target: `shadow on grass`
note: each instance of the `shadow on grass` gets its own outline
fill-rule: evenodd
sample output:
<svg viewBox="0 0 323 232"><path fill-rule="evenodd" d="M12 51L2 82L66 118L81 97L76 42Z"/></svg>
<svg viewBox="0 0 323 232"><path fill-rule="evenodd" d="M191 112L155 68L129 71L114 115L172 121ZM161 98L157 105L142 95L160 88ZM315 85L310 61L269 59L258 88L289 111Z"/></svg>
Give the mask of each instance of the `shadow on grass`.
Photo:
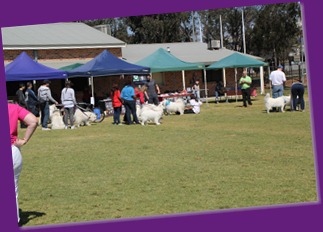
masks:
<svg viewBox="0 0 323 232"><path fill-rule="evenodd" d="M29 221L34 219L38 217L42 217L42 216L46 215L46 213L33 211L23 211L20 209L19 208L20 214L20 220L19 225L20 227L27 224Z"/></svg>

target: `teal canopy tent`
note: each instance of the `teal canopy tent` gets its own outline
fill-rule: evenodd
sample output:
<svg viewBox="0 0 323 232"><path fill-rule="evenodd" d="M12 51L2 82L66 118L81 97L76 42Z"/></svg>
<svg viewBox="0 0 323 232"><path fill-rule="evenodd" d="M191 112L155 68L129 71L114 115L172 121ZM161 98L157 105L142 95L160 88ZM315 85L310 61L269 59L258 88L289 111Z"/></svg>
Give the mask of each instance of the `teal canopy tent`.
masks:
<svg viewBox="0 0 323 232"><path fill-rule="evenodd" d="M75 63L73 64L61 67L58 69L61 70L68 71L76 68L84 64L81 63Z"/></svg>
<svg viewBox="0 0 323 232"><path fill-rule="evenodd" d="M179 59L173 55L169 52L162 48L159 48L158 50L139 61L135 64L150 67L150 72L153 73L161 72L178 71L182 71L183 87L184 90L185 88L185 70L200 70L205 69L205 68L204 64L186 62Z"/></svg>
<svg viewBox="0 0 323 232"><path fill-rule="evenodd" d="M212 64L206 68L207 70L216 69L234 68L235 70L235 86L236 100L237 98L237 68L243 68L256 67L267 66L268 64L259 60L256 59L250 56L236 52L231 55L224 58ZM225 76L224 74L224 83L226 83ZM262 79L262 84L260 85L263 85L263 81Z"/></svg>
<svg viewBox="0 0 323 232"><path fill-rule="evenodd" d="M265 66L268 64L266 63L246 55L236 52L212 64L206 68L207 70L214 69L227 68L252 67L256 67Z"/></svg>

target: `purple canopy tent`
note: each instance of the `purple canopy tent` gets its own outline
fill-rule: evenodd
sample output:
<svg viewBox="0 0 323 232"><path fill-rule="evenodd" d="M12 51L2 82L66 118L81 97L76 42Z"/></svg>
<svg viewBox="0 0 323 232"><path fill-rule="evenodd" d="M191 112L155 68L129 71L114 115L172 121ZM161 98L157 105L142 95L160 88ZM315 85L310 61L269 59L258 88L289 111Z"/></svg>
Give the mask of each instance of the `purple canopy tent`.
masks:
<svg viewBox="0 0 323 232"><path fill-rule="evenodd" d="M91 85L92 96L94 96L94 82L93 78L95 77L104 76L109 77L107 76L124 75L148 75L150 72L150 68L148 67L138 65L127 62L119 58L112 54L107 50L105 50L91 60L84 64L74 69L68 71L68 78L85 77L89 77ZM91 101L94 106L94 97L92 97Z"/></svg>
<svg viewBox="0 0 323 232"><path fill-rule="evenodd" d="M65 79L68 77L66 71L54 69L41 64L35 61L23 51L15 60L5 66L5 71L6 81L26 81L33 80L56 79Z"/></svg>

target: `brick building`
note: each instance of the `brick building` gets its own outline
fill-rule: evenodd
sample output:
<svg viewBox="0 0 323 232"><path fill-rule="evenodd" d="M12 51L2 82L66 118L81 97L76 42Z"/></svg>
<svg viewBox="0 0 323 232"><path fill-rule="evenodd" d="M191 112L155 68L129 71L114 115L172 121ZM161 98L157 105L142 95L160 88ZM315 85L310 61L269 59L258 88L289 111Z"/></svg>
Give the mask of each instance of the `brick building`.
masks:
<svg viewBox="0 0 323 232"><path fill-rule="evenodd" d="M106 49L116 56L121 58L122 54L122 47L127 46L124 42L97 30L82 23L56 23L52 24L46 24L25 26L2 28L2 34L4 61L5 65L14 60L21 52L25 51L31 58L40 63L53 68L59 68L76 63L85 63L89 61ZM88 84L88 78L78 78L74 80L76 93L78 100L81 100L83 90ZM60 91L63 87L64 80L53 80L51 86L53 95L58 101L60 96ZM18 85L18 82L7 82L7 93L9 97L14 95ZM36 88L42 83L36 82ZM97 86L101 86L99 83Z"/></svg>
<svg viewBox="0 0 323 232"><path fill-rule="evenodd" d="M135 63L152 53L160 47L167 49L175 56L183 61L208 65L217 61L235 52L224 48L218 48L208 49L208 45L200 42L128 45L124 42L113 37L87 25L82 23L56 23L52 24L43 24L37 25L2 28L2 36L5 66L13 60L23 51L38 62L53 68L59 68L77 63L85 63L89 61L106 49L111 53L118 57L123 59L130 63ZM196 70L194 71L185 71L185 86L189 88L193 85L193 80L197 78L201 81L202 96L205 95L204 89L207 87L209 96L214 96L215 81L223 80L222 70L212 70L204 72L204 70ZM172 92L183 88L182 77L182 71L174 72L153 73L153 77L159 85L162 92L168 91ZM94 91L97 98L106 98L113 83L118 83L121 88L126 80L119 76L110 76L106 77L94 77ZM88 78L73 78L72 80L78 101L82 101L83 90L88 86L89 82ZM52 93L55 99L59 100L61 88L63 88L64 80L53 80L51 85ZM226 69L226 81L228 87L234 87L234 69ZM18 87L18 82L7 82L7 93L9 97L14 95ZM36 82L36 89L42 83ZM238 69L238 75L242 73L242 69Z"/></svg>

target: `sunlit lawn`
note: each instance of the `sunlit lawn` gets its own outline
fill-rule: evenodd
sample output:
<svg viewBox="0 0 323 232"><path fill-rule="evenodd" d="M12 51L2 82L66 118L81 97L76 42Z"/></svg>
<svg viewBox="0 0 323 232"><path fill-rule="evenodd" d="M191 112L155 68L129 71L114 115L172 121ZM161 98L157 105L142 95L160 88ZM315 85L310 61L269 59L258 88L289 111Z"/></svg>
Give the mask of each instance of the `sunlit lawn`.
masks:
<svg viewBox="0 0 323 232"><path fill-rule="evenodd" d="M86 221L158 215L261 206L317 201L316 181L313 155L309 103L306 96L306 112L288 112L266 114L262 95L254 98L252 107L242 108L242 101L216 104L212 102L203 105L199 115L178 115L164 116L160 126L151 125L113 126L111 117L96 125L70 130L42 131L39 127L30 142L23 149L23 170L21 175L19 201L24 226Z"/></svg>

